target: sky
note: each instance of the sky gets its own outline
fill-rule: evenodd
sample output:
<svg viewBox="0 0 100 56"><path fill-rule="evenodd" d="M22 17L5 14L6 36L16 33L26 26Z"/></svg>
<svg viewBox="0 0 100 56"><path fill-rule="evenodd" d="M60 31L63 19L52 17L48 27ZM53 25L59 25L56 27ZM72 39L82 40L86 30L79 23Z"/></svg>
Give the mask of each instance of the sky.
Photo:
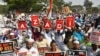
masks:
<svg viewBox="0 0 100 56"><path fill-rule="evenodd" d="M72 5L83 5L85 0L65 0L63 1L68 2L72 1ZM93 4L93 6L97 6L100 5L100 0L92 0ZM2 3L2 0L0 0L0 3Z"/></svg>
<svg viewBox="0 0 100 56"><path fill-rule="evenodd" d="M72 3L72 5L83 5L85 0L65 0L63 1L67 2L71 1ZM97 6L100 5L100 0L92 0L93 4L93 6Z"/></svg>

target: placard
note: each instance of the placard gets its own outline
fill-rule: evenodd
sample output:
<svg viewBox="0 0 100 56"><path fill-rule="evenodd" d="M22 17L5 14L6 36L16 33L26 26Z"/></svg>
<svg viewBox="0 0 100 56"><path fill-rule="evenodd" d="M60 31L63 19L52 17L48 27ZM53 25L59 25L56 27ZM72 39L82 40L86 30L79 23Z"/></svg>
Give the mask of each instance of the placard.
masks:
<svg viewBox="0 0 100 56"><path fill-rule="evenodd" d="M68 55L66 56L87 56L87 51L83 50L68 50L66 54Z"/></svg>
<svg viewBox="0 0 100 56"><path fill-rule="evenodd" d="M100 32L92 32L90 36L90 41L95 42L100 42Z"/></svg>
<svg viewBox="0 0 100 56"><path fill-rule="evenodd" d="M50 29L51 27L51 21L49 19L45 19L47 20L44 20L44 28L46 29Z"/></svg>
<svg viewBox="0 0 100 56"><path fill-rule="evenodd" d="M23 53L18 53L18 56L26 56L27 54L27 52L21 52Z"/></svg>
<svg viewBox="0 0 100 56"><path fill-rule="evenodd" d="M64 25L64 21L62 20L56 20L56 30L62 30Z"/></svg>
<svg viewBox="0 0 100 56"><path fill-rule="evenodd" d="M39 48L38 49L39 54L40 53L45 53L43 52L48 51L48 48L46 47L41 47Z"/></svg>
<svg viewBox="0 0 100 56"><path fill-rule="evenodd" d="M75 21L73 16L68 16L66 19L66 27L69 27L74 28L75 24L75 22L73 21Z"/></svg>
<svg viewBox="0 0 100 56"><path fill-rule="evenodd" d="M4 43L0 43L0 54L12 53L14 51L13 46L13 42L6 42Z"/></svg>
<svg viewBox="0 0 100 56"><path fill-rule="evenodd" d="M65 55L64 52L61 52L57 53L45 53L45 56L64 56Z"/></svg>
<svg viewBox="0 0 100 56"><path fill-rule="evenodd" d="M39 26L39 17L36 15L32 15L31 18L31 22L32 26L37 27Z"/></svg>
<svg viewBox="0 0 100 56"><path fill-rule="evenodd" d="M21 30L26 30L27 29L27 25L26 21L18 21L18 29Z"/></svg>

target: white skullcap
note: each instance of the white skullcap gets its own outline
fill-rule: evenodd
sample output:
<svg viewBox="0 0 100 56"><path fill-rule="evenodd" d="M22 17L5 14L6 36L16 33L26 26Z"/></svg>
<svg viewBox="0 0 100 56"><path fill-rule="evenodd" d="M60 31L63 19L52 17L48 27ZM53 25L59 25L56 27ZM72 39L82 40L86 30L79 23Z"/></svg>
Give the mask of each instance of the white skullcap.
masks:
<svg viewBox="0 0 100 56"><path fill-rule="evenodd" d="M34 40L32 39L28 39L27 42L34 42Z"/></svg>
<svg viewBox="0 0 100 56"><path fill-rule="evenodd" d="M14 33L10 33L10 35L14 35Z"/></svg>
<svg viewBox="0 0 100 56"><path fill-rule="evenodd" d="M83 36L88 36L88 33L87 33Z"/></svg>
<svg viewBox="0 0 100 56"><path fill-rule="evenodd" d="M77 41L72 42L75 44L79 44L79 41L75 40Z"/></svg>

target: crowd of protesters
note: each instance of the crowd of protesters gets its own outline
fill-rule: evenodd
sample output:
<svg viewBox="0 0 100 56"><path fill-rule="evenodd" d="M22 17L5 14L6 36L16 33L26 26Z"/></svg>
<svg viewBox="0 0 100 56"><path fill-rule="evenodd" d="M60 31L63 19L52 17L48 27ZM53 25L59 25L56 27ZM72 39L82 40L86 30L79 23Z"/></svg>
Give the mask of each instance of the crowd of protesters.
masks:
<svg viewBox="0 0 100 56"><path fill-rule="evenodd" d="M40 22L40 26L38 27L34 27L31 25L30 16L30 15L25 14L27 15L16 15L18 16L14 15L11 15L3 16L2 19L4 26L0 28L0 41L1 43L6 42L10 42L14 40L16 40L16 42L14 42L14 51L13 56L23 56L19 54L21 53L25 53L26 56L38 56L42 55L39 50L39 48L45 47L44 48L46 49L41 53L51 52L56 53L65 51L70 50L85 50L87 52L87 56L100 56L100 42L91 42L90 38L91 32L95 31L99 32L100 28L100 16L96 16L90 15L90 16L83 14L72 14L57 16L51 18L53 19L49 19L52 21L52 28L50 29L44 29L43 26L43 20L46 20L44 19L48 17L45 15L38 15L39 17ZM56 30L55 27L55 20L57 19L61 19L65 20L67 16L73 16L75 20L75 26L74 28L68 27L65 26L64 29L60 30ZM24 20L26 21L28 26L27 30L23 31L20 31L17 26L17 24L19 20ZM78 54L77 52L74 54ZM67 56L67 54L65 55Z"/></svg>

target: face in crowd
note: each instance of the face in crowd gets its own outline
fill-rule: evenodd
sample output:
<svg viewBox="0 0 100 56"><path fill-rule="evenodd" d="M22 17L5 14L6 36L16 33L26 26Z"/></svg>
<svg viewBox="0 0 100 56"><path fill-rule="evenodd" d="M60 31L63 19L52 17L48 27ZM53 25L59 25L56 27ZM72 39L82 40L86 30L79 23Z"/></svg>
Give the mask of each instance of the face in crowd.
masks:
<svg viewBox="0 0 100 56"><path fill-rule="evenodd" d="M78 50L80 49L80 45L78 41L74 41L73 44L73 49Z"/></svg>
<svg viewBox="0 0 100 56"><path fill-rule="evenodd" d="M32 45L33 47L33 42L28 42L27 40L26 44L26 48L29 49L31 49Z"/></svg>
<svg viewBox="0 0 100 56"><path fill-rule="evenodd" d="M24 30L22 33L23 36L26 36L27 34Z"/></svg>
<svg viewBox="0 0 100 56"><path fill-rule="evenodd" d="M51 46L51 50L54 51L56 51L57 46L55 42L56 41L52 41L50 45Z"/></svg>
<svg viewBox="0 0 100 56"><path fill-rule="evenodd" d="M40 34L39 37L39 41L42 41L44 39L44 35Z"/></svg>

